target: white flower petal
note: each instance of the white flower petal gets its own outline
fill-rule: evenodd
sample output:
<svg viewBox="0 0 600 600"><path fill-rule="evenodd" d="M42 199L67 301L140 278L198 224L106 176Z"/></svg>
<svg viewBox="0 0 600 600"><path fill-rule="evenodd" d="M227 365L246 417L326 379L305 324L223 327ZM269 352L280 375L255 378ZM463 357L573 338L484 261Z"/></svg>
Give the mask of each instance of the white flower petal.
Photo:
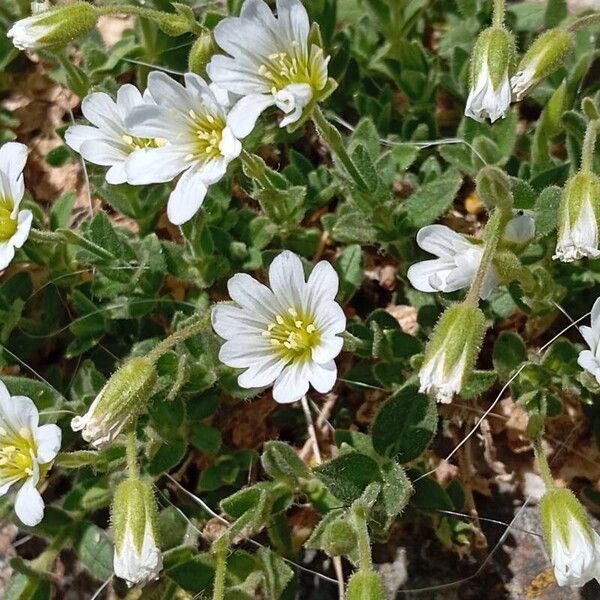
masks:
<svg viewBox="0 0 600 600"><path fill-rule="evenodd" d="M260 94L252 94L243 97L235 104L229 113L227 121L230 128L236 137L242 139L251 133L260 114L268 107L274 105L275 101L272 96Z"/></svg>
<svg viewBox="0 0 600 600"><path fill-rule="evenodd" d="M35 435L38 449L37 455L38 461L42 464L48 463L54 459L60 450L62 435L60 428L54 424L47 424L37 428Z"/></svg>
<svg viewBox="0 0 600 600"><path fill-rule="evenodd" d="M276 354L272 346L267 339L261 336L250 337L242 336L237 336L226 341L221 347L219 353L219 359L228 366L235 368L245 368L259 362L270 361Z"/></svg>
<svg viewBox="0 0 600 600"><path fill-rule="evenodd" d="M304 294L305 282L303 266L301 261L297 255L289 251L282 251L272 262L269 269L269 282L275 296L284 304L288 307L296 307L302 303Z"/></svg>
<svg viewBox="0 0 600 600"><path fill-rule="evenodd" d="M319 343L312 351L312 358L316 363L323 364L328 363L338 356L342 349L343 345L343 338L336 336L322 337Z"/></svg>
<svg viewBox="0 0 600 600"><path fill-rule="evenodd" d="M39 524L43 518L44 512L44 502L39 492L36 488L32 480L26 480L17 493L15 503L15 512L22 523L29 527L33 527Z"/></svg>
<svg viewBox="0 0 600 600"><path fill-rule="evenodd" d="M311 385L320 393L327 393L334 387L337 377L337 368L335 362L332 360L324 364L312 363L310 366L309 380Z"/></svg>
<svg viewBox="0 0 600 600"><path fill-rule="evenodd" d="M147 148L138 150L130 155L125 164L125 168L127 175L127 182L133 185L144 185L152 183L160 183L170 181L189 167L189 163L185 162L185 158L179 150L170 146L165 146L158 148Z"/></svg>
<svg viewBox="0 0 600 600"><path fill-rule="evenodd" d="M273 398L280 403L290 403L301 399L307 393L309 386L309 365L304 361L299 363L291 363L285 367L275 382L273 389Z"/></svg>
<svg viewBox="0 0 600 600"><path fill-rule="evenodd" d="M246 310L231 305L223 304L217 304L212 310L211 317L213 329L221 337L225 339L231 339L232 337L244 335L261 335L269 323L269 320L263 315L252 313Z"/></svg>
<svg viewBox="0 0 600 600"><path fill-rule="evenodd" d="M228 282L228 289L230 297L239 305L250 312L255 313L257 317L266 318L270 322L274 319L280 308L279 304L271 290L267 287L257 281L249 275L244 273L238 273L231 278Z"/></svg>
<svg viewBox="0 0 600 600"><path fill-rule="evenodd" d="M167 215L170 222L176 225L180 225L188 221L196 214L203 202L207 192L203 173L190 169L181 176L169 198L167 208Z"/></svg>

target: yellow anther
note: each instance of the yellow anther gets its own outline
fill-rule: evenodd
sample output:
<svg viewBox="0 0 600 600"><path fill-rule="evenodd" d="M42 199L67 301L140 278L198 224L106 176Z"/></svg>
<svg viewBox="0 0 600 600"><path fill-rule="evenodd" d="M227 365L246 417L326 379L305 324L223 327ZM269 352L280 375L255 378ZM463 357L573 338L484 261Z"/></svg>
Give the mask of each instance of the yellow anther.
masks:
<svg viewBox="0 0 600 600"><path fill-rule="evenodd" d="M294 323L297 328L302 328L303 324L303 321L299 320L296 320Z"/></svg>
<svg viewBox="0 0 600 600"><path fill-rule="evenodd" d="M288 312L291 316L296 317L297 317L298 313L295 308L291 307L289 309L288 307Z"/></svg>
<svg viewBox="0 0 600 600"><path fill-rule="evenodd" d="M309 324L306 328L307 333L311 334L312 333L316 331L316 328L314 324Z"/></svg>
<svg viewBox="0 0 600 600"><path fill-rule="evenodd" d="M282 325L284 324L284 320L282 316L278 314L276 318L277 324Z"/></svg>

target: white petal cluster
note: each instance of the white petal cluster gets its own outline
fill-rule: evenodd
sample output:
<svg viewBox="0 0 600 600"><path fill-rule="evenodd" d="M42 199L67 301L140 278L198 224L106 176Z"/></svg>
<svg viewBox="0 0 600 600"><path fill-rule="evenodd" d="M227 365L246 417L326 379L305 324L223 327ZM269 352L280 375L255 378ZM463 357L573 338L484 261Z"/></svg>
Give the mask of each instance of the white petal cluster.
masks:
<svg viewBox="0 0 600 600"><path fill-rule="evenodd" d="M594 259L600 257L598 229L598 220L593 207L591 198L586 198L582 202L576 221L571 223L570 210L564 210L554 258L566 262L571 262L585 257Z"/></svg>
<svg viewBox="0 0 600 600"><path fill-rule="evenodd" d="M214 40L229 56L215 55L207 67L207 73L214 83L242 97L232 109L229 122L237 137L245 137L252 130L259 115L269 106L277 106L285 115L279 126L284 127L299 120L308 104L315 99L327 84L327 66L329 58L324 56L322 48L310 42L310 24L306 10L299 0L277 0L277 18L263 0L246 0L241 9L240 16L224 18L214 29Z"/></svg>
<svg viewBox="0 0 600 600"><path fill-rule="evenodd" d="M600 297L594 304L591 313L591 326L581 326L579 330L590 349L582 351L578 357L578 364L596 378L597 382L600 383Z"/></svg>
<svg viewBox="0 0 600 600"><path fill-rule="evenodd" d="M52 25L46 23L45 11L43 11L18 21L13 25L7 33L7 37L12 39L14 46L20 50L35 49L40 45L41 41L49 35L53 29Z"/></svg>
<svg viewBox="0 0 600 600"><path fill-rule="evenodd" d="M15 511L19 519L27 526L35 526L42 520L44 512L44 503L37 487L60 449L61 441L61 430L54 424L39 425L39 413L32 400L24 396L11 396L3 382L0 381L0 496L6 494L12 486L18 487L15 503Z"/></svg>
<svg viewBox="0 0 600 600"><path fill-rule="evenodd" d="M0 147L0 270L5 269L14 257L16 248L21 248L28 238L31 227L33 216L30 210L19 210L20 204L24 195L24 185L22 173L26 163L28 150L24 144L9 142Z"/></svg>
<svg viewBox="0 0 600 600"><path fill-rule="evenodd" d="M419 373L419 378L420 384L419 391L434 396L439 403L446 404L452 402L453 397L461 391L463 383L467 356L467 352L466 347L460 358L447 374L445 367L447 360L445 349L441 348L429 361L425 363Z"/></svg>
<svg viewBox="0 0 600 600"><path fill-rule="evenodd" d="M126 164L131 155L142 148L163 145L163 140L151 138L135 138L125 126L125 118L134 107L154 103L149 93L142 95L136 87L128 83L118 89L116 101L103 92L92 93L82 100L81 108L83 115L94 126L82 125L75 125L68 128L65 134L65 142L86 160L94 164L110 167L105 174L106 181L111 184L122 184L127 182Z"/></svg>
<svg viewBox="0 0 600 600"><path fill-rule="evenodd" d="M511 87L507 69L498 88L495 88L488 68L487 61L483 61L482 65L477 78L472 87L468 96L465 108L465 115L482 123L487 117L492 123L501 118L504 118L509 109L511 101Z"/></svg>
<svg viewBox="0 0 600 600"><path fill-rule="evenodd" d="M200 207L204 199L209 185L218 182L225 174L228 164L241 153L241 144L232 131L226 109L206 82L198 75L186 73L184 86L162 72L151 72L148 79L148 89L156 104L139 106L132 109L125 121L128 130L135 136L165 139L166 143L159 147L142 149L131 156L126 165L127 178L130 184L139 185L171 181L177 176L181 176L169 198L167 214L172 223L179 225L191 219Z"/></svg>
<svg viewBox="0 0 600 600"><path fill-rule="evenodd" d="M213 329L226 341L220 349L219 359L229 366L246 370L238 378L239 386L246 388L258 388L273 384L273 398L280 403L290 403L300 399L309 390L309 384L322 393L330 391L336 382L337 370L334 359L342 349L343 341L339 334L345 330L346 318L341 308L335 301L339 283L337 274L329 263L322 261L316 264L306 282L301 260L293 252L283 251L272 263L269 270L270 289L246 274L236 274L228 282L229 293L235 305L219 304L212 310Z"/></svg>
<svg viewBox="0 0 600 600"><path fill-rule="evenodd" d="M539 61L532 61L522 69L516 72L514 76L511 77L510 81L513 97L515 101L521 101L528 93L539 81L539 77L536 77L537 63Z"/></svg>
<svg viewBox="0 0 600 600"><path fill-rule="evenodd" d="M428 292L451 292L469 287L475 276L480 264L483 253L483 245L475 243L464 236L443 225L430 225L419 230L416 240L418 245L424 250L437 256L438 258L417 263L410 267L407 274L412 286L421 291ZM482 300L487 298L499 283L499 279L492 266L486 275L481 291Z"/></svg>
<svg viewBox="0 0 600 600"><path fill-rule="evenodd" d="M128 586L138 585L143 586L157 578L162 568L163 561L161 552L157 545L151 527L146 527L141 547L137 547L131 529L127 530L125 537L119 549L115 551L113 564L115 575L125 580Z"/></svg>

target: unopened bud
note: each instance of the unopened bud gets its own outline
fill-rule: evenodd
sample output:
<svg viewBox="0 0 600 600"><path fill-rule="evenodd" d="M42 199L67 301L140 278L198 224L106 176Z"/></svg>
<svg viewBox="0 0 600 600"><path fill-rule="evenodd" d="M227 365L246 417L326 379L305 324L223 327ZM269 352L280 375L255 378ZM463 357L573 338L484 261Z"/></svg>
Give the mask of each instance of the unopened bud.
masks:
<svg viewBox="0 0 600 600"><path fill-rule="evenodd" d="M479 36L474 47L470 67L470 91L465 108L465 115L479 121L489 118L493 122L505 116L509 108L511 100L511 93L509 77L509 71L514 58L514 38L507 30L502 27L493 26L483 31Z"/></svg>
<svg viewBox="0 0 600 600"><path fill-rule="evenodd" d="M144 408L157 380L157 373L153 362L145 357L137 357L130 360L114 373L94 401L84 416L72 419L71 426L74 431L81 431L84 439L95 447L100 448L110 444L121 431L138 416Z"/></svg>
<svg viewBox="0 0 600 600"><path fill-rule="evenodd" d="M321 544L324 551L331 556L337 556L346 555L353 551L357 545L357 536L355 530L349 522L340 519L328 524L323 533Z"/></svg>
<svg viewBox="0 0 600 600"><path fill-rule="evenodd" d="M206 71L206 67L217 50L217 47L215 43L211 32L207 30L202 32L193 44L188 57L188 71L201 75L204 75Z"/></svg>
<svg viewBox="0 0 600 600"><path fill-rule="evenodd" d="M448 307L439 320L433 332L426 348L424 360L419 373L420 383L420 392L430 393L435 396L438 402L445 403L451 402L454 394L459 393L473 369L485 331L485 318L483 313L479 308L462 303Z"/></svg>
<svg viewBox="0 0 600 600"><path fill-rule="evenodd" d="M170 36L176 37L193 31L198 27L197 22L192 8L186 5L178 3L172 3L176 13L167 13L160 11L153 11L153 19L158 25L163 32Z"/></svg>
<svg viewBox="0 0 600 600"><path fill-rule="evenodd" d="M595 174L589 171L581 171L567 181L562 195L560 208L558 241L554 258L567 263L584 257L595 258L600 257L598 234L600 211L600 178Z"/></svg>
<svg viewBox="0 0 600 600"><path fill-rule="evenodd" d="M477 193L489 212L496 207L504 211L508 211L512 209L513 203L513 198L510 181L504 171L494 166L489 165L482 168L479 172L476 178Z"/></svg>
<svg viewBox="0 0 600 600"><path fill-rule="evenodd" d="M111 514L114 533L114 569L115 575L125 580L128 586L138 585L142 586L157 578L162 566L162 555L158 547L157 520L157 509L151 486L137 479L127 479L117 487L113 501Z"/></svg>
<svg viewBox="0 0 600 600"><path fill-rule="evenodd" d="M348 583L347 594L347 600L386 600L386 593L382 582L380 578L375 572L369 571L358 571L352 575Z"/></svg>
<svg viewBox="0 0 600 600"><path fill-rule="evenodd" d="M519 63L516 74L511 79L512 92L515 100L519 101L523 99L533 87L564 64L566 58L572 50L574 42L572 33L562 29L554 28L543 33L534 41Z"/></svg>
<svg viewBox="0 0 600 600"><path fill-rule="evenodd" d="M30 17L17 21L7 33L7 37L12 38L14 46L22 50L34 50L52 47L64 46L81 36L91 31L96 25L99 15L95 8L87 2L75 2L71 4L61 5L42 12L38 12Z"/></svg>

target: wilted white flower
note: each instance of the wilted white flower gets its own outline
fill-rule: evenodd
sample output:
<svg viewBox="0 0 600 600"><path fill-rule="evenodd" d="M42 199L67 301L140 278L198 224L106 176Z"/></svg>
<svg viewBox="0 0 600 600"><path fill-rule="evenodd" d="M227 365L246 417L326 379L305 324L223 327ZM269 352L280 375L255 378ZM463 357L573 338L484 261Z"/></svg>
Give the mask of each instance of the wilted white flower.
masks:
<svg viewBox="0 0 600 600"><path fill-rule="evenodd" d="M268 107L275 105L286 114L280 124L281 128L300 120L308 107L323 98L328 92L327 66L330 57L325 57L318 38L312 35L306 10L299 0L277 0L277 19L263 0L246 0L242 6L240 16L224 18L214 29L215 42L231 56L215 55L207 67L208 76L218 85L242 97L230 113L230 124L236 136L242 138L251 132L259 115Z"/></svg>
<svg viewBox="0 0 600 600"><path fill-rule="evenodd" d="M598 225L600 205L600 177L589 171L581 171L569 179L564 189L561 201L558 239L554 259L558 259L564 262L570 262L584 257L595 258L600 257L598 233Z"/></svg>
<svg viewBox="0 0 600 600"><path fill-rule="evenodd" d="M134 107L154 103L149 93L142 95L136 87L128 83L120 87L115 101L104 92L96 92L88 95L81 103L82 115L95 126L77 125L69 127L64 135L66 143L88 161L95 164L109 167L104 178L111 184L121 184L127 181L125 165L134 152L143 148L159 147L164 144L163 140L155 138L141 138L132 136L125 127L125 117Z"/></svg>
<svg viewBox="0 0 600 600"><path fill-rule="evenodd" d="M527 212L518 215L511 219L506 226L503 233L503 240L507 242L519 245L524 245L531 241L535 235L535 221L531 214Z"/></svg>
<svg viewBox="0 0 600 600"><path fill-rule="evenodd" d="M419 372L420 386L419 391L434 395L439 403L450 403L454 395L460 392L473 369L485 331L485 318L480 308L462 304L458 304L448 307L436 325L426 348L423 363Z"/></svg>
<svg viewBox="0 0 600 600"><path fill-rule="evenodd" d="M600 583L600 536L593 530L582 506L571 491L566 489L555 489L547 491L540 502L540 508L545 540L554 569L555 578L559 586L580 587L592 579L597 579Z"/></svg>
<svg viewBox="0 0 600 600"><path fill-rule="evenodd" d="M543 33L535 40L521 60L515 74L511 79L511 84L513 96L516 101L522 100L534 86L561 66L573 47L573 34L563 29L555 28Z"/></svg>
<svg viewBox="0 0 600 600"><path fill-rule="evenodd" d="M579 331L591 350L585 350L580 353L578 357L578 364L584 369L593 375L600 384L600 297L594 304L591 313L591 327L585 326L579 327Z"/></svg>
<svg viewBox="0 0 600 600"><path fill-rule="evenodd" d="M23 170L27 159L27 147L21 143L9 142L0 147L0 270L5 269L14 257L16 247L20 249L28 238L31 227L33 216L30 210L18 210L24 194Z"/></svg>
<svg viewBox="0 0 600 600"><path fill-rule="evenodd" d="M39 413L32 400L24 396L11 396L3 382L0 381L0 496L6 494L12 486L19 486L15 502L15 511L19 519L27 526L35 526L42 520L44 512L44 502L37 488L38 483L42 481L60 449L61 441L61 432L58 426L53 424L39 425Z"/></svg>
<svg viewBox="0 0 600 600"><path fill-rule="evenodd" d="M81 431L83 439L98 448L102 448L109 444L119 435L122 430L136 418L143 409L157 380L157 375L155 367L152 361L146 357L136 357L131 359L115 372L92 403L85 415L74 417L71 422L71 428L75 431Z"/></svg>
<svg viewBox="0 0 600 600"><path fill-rule="evenodd" d="M112 507L112 523L114 531L115 550L114 555L114 571L116 576L124 579L129 587L136 585L143 586L157 578L162 568L163 561L161 552L158 546L157 521L157 510L151 487L138 479L126 479L116 489Z"/></svg>
<svg viewBox="0 0 600 600"><path fill-rule="evenodd" d="M433 260L422 261L411 266L408 270L407 274L412 286L421 291L428 292L450 292L469 287L475 276L483 255L484 246L473 241L445 226L436 224L427 226L419 230L416 240L418 245L424 250L439 257ZM490 267L483 283L480 294L483 299L487 298L499 283L499 279L494 268Z"/></svg>
<svg viewBox="0 0 600 600"><path fill-rule="evenodd" d="M57 6L41 12L34 8L32 16L17 21L7 33L7 37L12 39L14 46L22 50L32 50L65 45L82 35L90 31L95 27L99 14L91 4L86 2L74 2L74 3Z"/></svg>
<svg viewBox="0 0 600 600"><path fill-rule="evenodd" d="M191 219L201 206L207 192L208 186L219 181L225 174L228 164L241 153L241 144L230 128L226 107L221 104L213 91L200 76L190 73L185 74L185 87L162 72L151 72L148 79L148 89L157 105L143 105L133 108L125 120L126 127L134 136L165 139L168 143L160 147L141 149L130 156L126 164L127 181L137 185L170 181L182 174L169 198L167 209L168 218L173 223L179 225Z"/></svg>
<svg viewBox="0 0 600 600"><path fill-rule="evenodd" d="M511 90L509 76L509 71L514 52L514 43L510 34L503 28L494 26L483 31L477 39L471 60L471 87L465 107L465 115L479 121L483 121L488 117L492 123L501 118L505 117L511 102Z"/></svg>
<svg viewBox="0 0 600 600"><path fill-rule="evenodd" d="M227 340L221 348L218 358L230 367L247 369L238 378L239 386L246 388L257 388L273 384L273 398L280 403L289 403L300 399L308 390L310 384L321 393L329 392L336 382L337 370L334 359L342 349L343 341L339 334L345 330L346 320L342 309L335 301L339 283L337 274L329 263L322 261L316 264L306 282L301 260L292 252L284 251L273 260L269 270L270 289L246 274L236 274L228 282L229 293L237 306L219 304L212 311L212 321L215 332Z"/></svg>

